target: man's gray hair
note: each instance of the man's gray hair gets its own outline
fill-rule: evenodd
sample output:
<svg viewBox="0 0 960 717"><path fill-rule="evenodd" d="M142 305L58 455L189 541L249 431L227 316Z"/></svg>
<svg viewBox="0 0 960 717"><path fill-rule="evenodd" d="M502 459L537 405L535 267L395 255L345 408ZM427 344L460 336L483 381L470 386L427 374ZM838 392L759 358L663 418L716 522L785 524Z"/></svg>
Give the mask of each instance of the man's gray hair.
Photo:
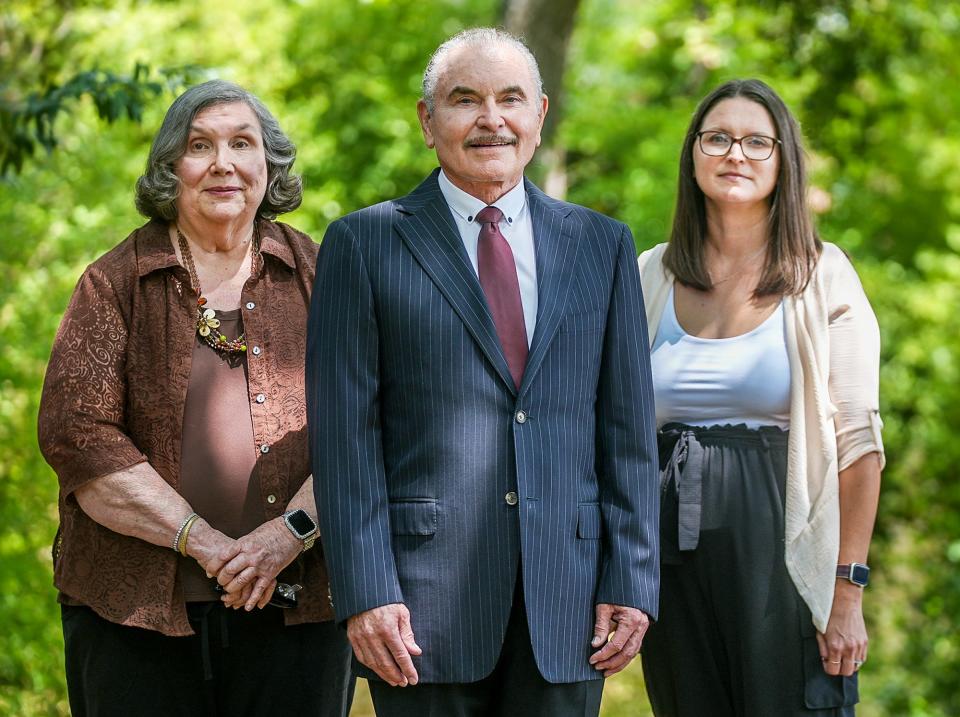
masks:
<svg viewBox="0 0 960 717"><path fill-rule="evenodd" d="M495 28L472 28L460 32L440 45L429 60L423 76L422 87L423 98L428 110L432 115L435 105L435 94L440 75L448 57L453 51L463 47L483 48L498 45L505 45L516 49L525 59L536 87L538 104L543 95L543 83L537 62L533 54L521 39L503 30Z"/></svg>
<svg viewBox="0 0 960 717"><path fill-rule="evenodd" d="M273 219L278 215L296 209L302 202L302 179L290 172L296 156L296 147L283 132L275 118L255 95L235 84L221 80L211 80L190 88L176 98L168 110L152 144L145 171L136 184L136 207L141 214L150 218L176 221L178 214L176 201L180 194L181 185L174 166L185 153L192 122L201 111L212 106L240 102L250 107L260 122L267 167L267 185L265 195L257 211L257 216Z"/></svg>

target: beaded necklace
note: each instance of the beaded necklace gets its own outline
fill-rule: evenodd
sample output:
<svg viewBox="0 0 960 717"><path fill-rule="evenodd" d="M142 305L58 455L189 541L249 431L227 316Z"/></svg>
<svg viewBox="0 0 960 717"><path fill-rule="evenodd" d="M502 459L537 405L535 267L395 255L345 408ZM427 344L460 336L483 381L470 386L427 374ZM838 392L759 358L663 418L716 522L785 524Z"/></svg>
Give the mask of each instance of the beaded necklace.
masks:
<svg viewBox="0 0 960 717"><path fill-rule="evenodd" d="M223 334L219 332L220 320L216 318L216 312L210 308L204 308L208 300L203 296L193 258L187 241L177 225L176 230L180 249L190 277L192 288L198 293L196 327L198 335L209 346L216 351L227 354L246 353L247 347L243 332L233 340L229 339ZM254 229L251 262L251 277L255 271L260 249L260 237L258 229L255 224Z"/></svg>

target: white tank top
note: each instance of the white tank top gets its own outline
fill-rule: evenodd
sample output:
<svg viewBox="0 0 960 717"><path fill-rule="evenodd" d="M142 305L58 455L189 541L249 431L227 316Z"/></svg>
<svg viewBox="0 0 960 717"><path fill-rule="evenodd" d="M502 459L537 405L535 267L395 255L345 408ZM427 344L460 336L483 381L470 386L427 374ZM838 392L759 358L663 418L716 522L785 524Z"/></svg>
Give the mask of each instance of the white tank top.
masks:
<svg viewBox="0 0 960 717"><path fill-rule="evenodd" d="M785 337L783 301L779 303L772 315L750 332L731 338L705 339L688 335L678 323L674 305L674 291L671 287L653 345L651 357L657 422L659 427L671 421L701 426L745 423L750 429L765 425L788 429L790 405L790 369Z"/></svg>

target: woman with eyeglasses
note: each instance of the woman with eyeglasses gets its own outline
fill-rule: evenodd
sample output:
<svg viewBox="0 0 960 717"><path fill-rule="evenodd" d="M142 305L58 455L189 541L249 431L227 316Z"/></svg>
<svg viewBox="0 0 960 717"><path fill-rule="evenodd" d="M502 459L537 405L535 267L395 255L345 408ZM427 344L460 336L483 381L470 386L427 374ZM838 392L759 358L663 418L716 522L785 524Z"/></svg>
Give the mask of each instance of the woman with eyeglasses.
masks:
<svg viewBox="0 0 960 717"><path fill-rule="evenodd" d="M319 548L306 427L304 368L307 315L318 247L307 235L272 219L301 205L302 181L292 171L296 150L261 100L237 85L214 79L186 90L170 107L152 144L145 173L137 183L136 206L150 220L86 269L81 276L54 342L39 413L40 447L59 478L60 527L54 547L54 573L62 614L68 696L74 717L250 715L346 716L352 696L351 650L344 631L334 624L325 565Z"/></svg>
<svg viewBox="0 0 960 717"><path fill-rule="evenodd" d="M877 322L852 265L840 248L820 241L807 208L805 164L798 123L774 91L758 79L723 83L701 102L692 119L681 153L678 196L671 239L639 257L650 334L661 469L661 595L659 620L646 636L642 653L647 690L657 717L768 717L852 715L857 701L857 671L868 655L861 601L869 572L867 561L884 459L878 411L879 335Z"/></svg>

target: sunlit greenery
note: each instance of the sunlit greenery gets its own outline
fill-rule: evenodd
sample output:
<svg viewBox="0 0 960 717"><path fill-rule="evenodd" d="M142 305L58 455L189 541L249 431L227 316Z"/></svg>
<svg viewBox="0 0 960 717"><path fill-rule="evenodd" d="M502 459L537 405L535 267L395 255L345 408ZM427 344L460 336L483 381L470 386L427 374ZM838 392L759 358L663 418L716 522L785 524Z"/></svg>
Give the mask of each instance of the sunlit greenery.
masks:
<svg viewBox="0 0 960 717"><path fill-rule="evenodd" d="M820 233L852 254L880 319L883 337L882 401L888 461L866 606L872 634L870 657L861 680L863 717L950 717L960 714L960 646L956 626L960 620L960 445L960 237L960 4L954 0L799 0L790 3L693 0L582 0L570 51L563 116L553 143L565 153L567 197L630 223L640 249L664 240L670 223L681 137L698 99L724 78L756 75L777 88L800 118L806 134ZM328 222L349 210L409 191L435 165L423 146L415 112L422 66L440 40L465 26L498 23L501 0L313 0L233 3L161 1L9 0L0 10L0 108L14 108L87 70L127 77L142 63L157 82L162 68L196 67L197 75L236 80L264 98L298 146L306 188L304 206L285 220L319 238ZM143 166L149 141L173 95L163 89L144 98L141 120L103 121L89 93L65 102L54 123L57 148L27 153L21 171L0 178L0 267L0 598L0 715L66 715L61 639L49 550L56 525L56 479L38 453L35 428L40 386L51 342L74 284L84 266L143 222L133 208L133 185ZM649 714L637 666L607 685L604 712L607 716ZM2 120L0 148L17 139L14 127Z"/></svg>

